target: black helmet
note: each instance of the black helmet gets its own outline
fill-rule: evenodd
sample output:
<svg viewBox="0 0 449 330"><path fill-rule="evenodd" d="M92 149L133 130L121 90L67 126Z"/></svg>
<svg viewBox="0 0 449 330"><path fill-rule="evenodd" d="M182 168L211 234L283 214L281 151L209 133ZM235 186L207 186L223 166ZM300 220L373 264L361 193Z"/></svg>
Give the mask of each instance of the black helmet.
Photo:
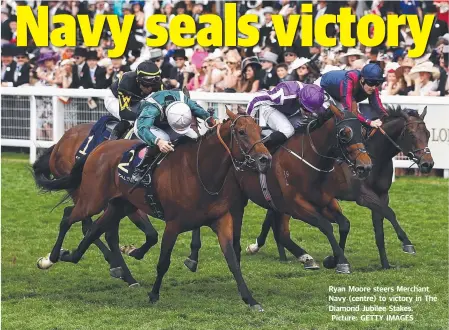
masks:
<svg viewBox="0 0 449 330"><path fill-rule="evenodd" d="M144 61L138 65L136 70L138 83L146 87L160 86L161 82L161 72L157 65L151 61Z"/></svg>

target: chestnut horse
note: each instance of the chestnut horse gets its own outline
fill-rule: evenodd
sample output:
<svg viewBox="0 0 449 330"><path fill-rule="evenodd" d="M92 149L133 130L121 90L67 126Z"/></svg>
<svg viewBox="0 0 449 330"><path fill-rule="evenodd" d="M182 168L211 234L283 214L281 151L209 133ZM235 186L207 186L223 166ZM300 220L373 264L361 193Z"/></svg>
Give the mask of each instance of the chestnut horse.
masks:
<svg viewBox="0 0 449 330"><path fill-rule="evenodd" d="M171 252L180 233L198 228L204 225L211 227L216 233L225 258L238 286L243 301L258 310L262 309L250 292L243 278L234 248L234 227L240 232L240 225L232 222L232 217L229 210L242 201L234 180L225 180L232 166L242 171L247 166L254 166L258 173L266 172L271 162L271 155L263 144L260 135L261 129L252 117L244 113L235 114L227 110L229 119L195 141L189 141L177 146L177 150L166 157L155 170L152 178L157 196L164 210L166 225L162 240L160 257L157 267L157 278L149 295L151 303L159 300L159 292L163 277L169 268ZM65 208L57 241L50 255L50 260L53 264L59 260L77 263L90 245L96 239L104 232L112 253L119 254L118 243L118 224L123 217L137 209L144 210L148 215L154 212L145 201L145 189L141 188L132 191L129 183L125 183L119 179L117 168L124 152L136 145L136 141L120 140L103 142L85 158L80 159L75 165L70 175L59 179L51 180L40 177L40 186L49 191L65 190L76 190L74 197L75 206ZM76 250L71 253L60 253L64 237L72 224L106 210L93 225ZM129 281L134 281L120 254L124 276ZM209 195L208 189L220 190L217 194ZM154 155L156 147L149 151Z"/></svg>
<svg viewBox="0 0 449 330"><path fill-rule="evenodd" d="M335 257L338 261L337 272L342 273L350 273L350 267L342 249L338 244L334 236L331 223L326 219L325 210L333 200L332 192L325 186L327 178L332 170L337 157L347 162L360 180L368 176L372 166L370 158L364 149L361 125L354 114L347 112L342 113L332 105L330 110L324 118L320 118L315 130L310 133L308 125L305 133L298 132L274 153L271 167L267 174L267 185L271 195L272 203L268 202L262 191L258 175L252 172L238 173L234 174L240 187L245 193L246 201L251 200L263 208L270 209L274 206L278 212L285 213L316 227L328 238ZM184 263L191 271L196 271L198 259L198 251L201 245L198 230L192 235L191 254ZM290 247L289 241L283 241L289 229L283 222L277 221L275 227L283 244ZM312 268L317 267L313 259L304 252L300 261ZM243 207L231 210L236 222L241 222L244 211Z"/></svg>
<svg viewBox="0 0 449 330"><path fill-rule="evenodd" d="M427 106L420 116L416 110L408 109L402 109L400 106L396 108L388 107L388 117L383 118L383 129L386 135L378 131L366 141L367 150L374 161L373 171L366 181L355 180L350 174L350 170L345 163L336 167L336 171L329 176L326 186L336 197L330 205L330 210L332 217L340 219L343 224L340 228L340 247L344 249L350 226L349 220L343 215L336 199L348 201L354 201L359 205L369 208L372 213L372 221L374 229L376 244L378 248L382 267L386 269L390 268L385 249L383 222L384 217L391 223L402 245L403 251L410 254L416 254L415 249L405 232L398 223L395 213L389 205L389 197L388 193L391 187L393 170L392 158L401 152L414 161L422 173L429 173L433 167L434 163L428 145L430 134L426 127L424 120L427 110ZM262 230L255 243L248 246L247 253L256 254L264 244L270 228L275 221L274 219L283 215L272 211L268 213L262 226ZM297 257L301 257L306 251L291 241L289 233L283 233L290 242L288 250ZM278 248L281 260L286 260L285 253L282 245L278 243ZM328 257L325 263L326 267L335 267L335 261ZM288 228L289 216L283 216L284 227ZM279 242L279 236L275 240Z"/></svg>

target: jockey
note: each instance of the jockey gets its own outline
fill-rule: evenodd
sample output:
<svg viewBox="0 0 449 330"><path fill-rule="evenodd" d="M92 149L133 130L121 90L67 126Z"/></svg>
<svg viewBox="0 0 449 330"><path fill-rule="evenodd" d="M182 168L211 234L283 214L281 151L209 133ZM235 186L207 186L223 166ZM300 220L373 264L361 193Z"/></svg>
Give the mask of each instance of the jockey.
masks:
<svg viewBox="0 0 449 330"><path fill-rule="evenodd" d="M324 99L324 90L317 85L309 84L303 84L297 81L286 81L280 83L274 88L268 91L264 91L260 94L252 99L247 107L247 113L254 117L259 110L259 117L264 118L267 124L274 131L270 136L271 145L280 145L293 135L295 131L301 124L301 120L305 114L310 114L315 115L323 113L326 109L323 107Z"/></svg>
<svg viewBox="0 0 449 330"><path fill-rule="evenodd" d="M207 121L210 126L215 125L215 119L205 110L194 101L185 96L182 91L169 90L165 91L160 91L153 94L148 98L139 104L139 114L134 127L134 132L138 138L150 146L158 146L160 151L166 153L174 150L170 142L184 135L194 139L199 136L191 127L192 121L192 117L197 117Z"/></svg>
<svg viewBox="0 0 449 330"><path fill-rule="evenodd" d="M371 108L378 114L386 115L387 113L380 100L378 88L383 83L383 72L379 65L374 63L369 63L363 67L362 71L356 70L337 70L326 73L319 79L315 83L323 88L335 101L340 102L343 109L348 110L354 113L362 123L368 126L376 128L380 127L382 123L381 119L372 120L368 119L358 111L356 104L368 98Z"/></svg>
<svg viewBox="0 0 449 330"><path fill-rule="evenodd" d="M119 139L130 126L130 122L134 122L138 116L138 103L152 93L162 89L161 72L157 65L150 61L144 61L138 65L136 71L127 72L120 77L109 89L109 94L104 101L106 109L115 117L121 120L111 133L110 140Z"/></svg>

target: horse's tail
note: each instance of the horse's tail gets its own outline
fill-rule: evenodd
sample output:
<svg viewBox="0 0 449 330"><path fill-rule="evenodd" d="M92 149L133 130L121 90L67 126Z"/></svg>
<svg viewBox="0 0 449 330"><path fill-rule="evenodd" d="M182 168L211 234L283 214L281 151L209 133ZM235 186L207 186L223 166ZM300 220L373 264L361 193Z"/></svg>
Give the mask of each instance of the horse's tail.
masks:
<svg viewBox="0 0 449 330"><path fill-rule="evenodd" d="M42 176L48 179L50 179L52 172L51 174L50 167L50 159L52 152L54 149L55 145L54 145L49 148L45 150L43 154L33 163L32 168L34 178ZM38 184L37 181L36 184Z"/></svg>
<svg viewBox="0 0 449 330"><path fill-rule="evenodd" d="M65 199L66 199L80 186L82 178L82 174L83 170L87 157L83 157L77 160L71 171L69 175L56 179L52 179L48 178L43 175L35 176L35 181L37 185L42 191L46 192L66 190L68 191L68 195Z"/></svg>

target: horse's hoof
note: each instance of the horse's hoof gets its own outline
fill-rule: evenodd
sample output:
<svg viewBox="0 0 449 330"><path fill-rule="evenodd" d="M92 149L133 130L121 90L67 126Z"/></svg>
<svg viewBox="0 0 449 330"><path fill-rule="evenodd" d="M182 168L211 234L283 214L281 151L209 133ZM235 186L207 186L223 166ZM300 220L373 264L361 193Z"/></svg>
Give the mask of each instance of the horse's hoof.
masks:
<svg viewBox="0 0 449 330"><path fill-rule="evenodd" d="M156 303L159 299L159 294L155 294L151 292L148 294L149 298L149 302L152 303Z"/></svg>
<svg viewBox="0 0 449 330"><path fill-rule="evenodd" d="M350 269L350 265L348 264L337 264L336 268L336 272L339 273L345 274L349 274L351 273Z"/></svg>
<svg viewBox="0 0 449 330"><path fill-rule="evenodd" d="M184 264L190 271L195 272L197 271L198 262L193 260L189 258L186 258L184 262Z"/></svg>
<svg viewBox="0 0 449 330"><path fill-rule="evenodd" d="M111 268L110 271L110 275L111 277L121 279L123 276L123 269L121 267L117 267L115 268Z"/></svg>
<svg viewBox="0 0 449 330"><path fill-rule="evenodd" d="M307 260L304 264L304 269L309 270L319 270L320 268L319 263L317 262L313 259L309 260Z"/></svg>
<svg viewBox="0 0 449 330"><path fill-rule="evenodd" d="M46 270L50 268L54 263L50 261L49 256L51 255L49 254L45 257L40 257L37 261L37 268L41 269L42 270Z"/></svg>
<svg viewBox="0 0 449 330"><path fill-rule="evenodd" d="M247 254L252 255L256 254L260 249L258 245L257 246L257 242L256 244L250 244L246 249Z"/></svg>
<svg viewBox="0 0 449 330"><path fill-rule="evenodd" d="M337 262L334 256L327 256L323 261L323 266L328 269L333 269L337 266Z"/></svg>
<svg viewBox="0 0 449 330"><path fill-rule="evenodd" d="M260 304L255 304L257 305L250 306L250 309L258 312L264 312L264 310Z"/></svg>
<svg viewBox="0 0 449 330"><path fill-rule="evenodd" d="M413 245L403 245L403 247L402 248L405 253L411 254L415 255L416 253L416 251Z"/></svg>
<svg viewBox="0 0 449 330"><path fill-rule="evenodd" d="M137 283L134 283L130 285L129 284L129 288L139 288L140 286L140 284L136 282Z"/></svg>

